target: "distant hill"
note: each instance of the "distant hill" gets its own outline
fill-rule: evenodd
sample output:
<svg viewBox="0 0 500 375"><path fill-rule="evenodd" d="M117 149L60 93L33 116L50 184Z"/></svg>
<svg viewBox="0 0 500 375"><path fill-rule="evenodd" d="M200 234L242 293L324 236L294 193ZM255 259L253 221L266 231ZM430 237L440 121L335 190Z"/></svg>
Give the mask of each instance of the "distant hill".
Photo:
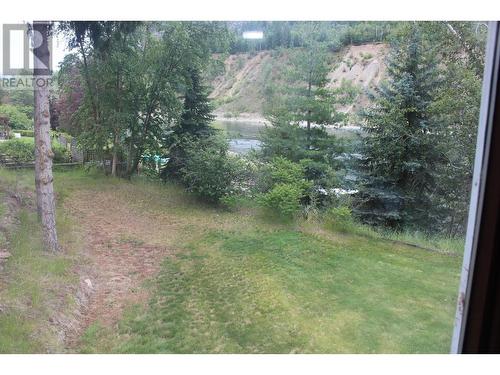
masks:
<svg viewBox="0 0 500 375"><path fill-rule="evenodd" d="M215 76L211 81L212 91L210 95L215 105L215 114L219 117L232 118L236 117L240 118L257 119L262 118L273 91L273 87L283 82L286 70L290 63L290 49L283 49L250 53L232 54L225 59L223 73ZM368 104L366 91L377 86L384 77L385 67L384 60L387 54L388 48L386 44L365 44L354 46L349 46L336 53L332 53L331 71L328 76L330 81L329 86L333 88L341 85L343 81L351 82L353 86L359 89L359 93L354 103L348 107L338 108L350 115L349 122L355 122L355 114L360 107Z"/></svg>

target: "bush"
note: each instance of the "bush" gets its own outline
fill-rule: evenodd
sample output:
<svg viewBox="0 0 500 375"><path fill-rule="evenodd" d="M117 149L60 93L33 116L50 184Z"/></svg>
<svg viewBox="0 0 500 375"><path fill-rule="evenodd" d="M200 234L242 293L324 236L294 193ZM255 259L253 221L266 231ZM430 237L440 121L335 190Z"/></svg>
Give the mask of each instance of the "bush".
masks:
<svg viewBox="0 0 500 375"><path fill-rule="evenodd" d="M222 198L235 194L237 190L236 185L238 178L241 174L243 166L240 159L229 155L228 150L228 144L226 139L219 135L215 135L204 139L196 140L187 137L184 141L186 154L186 163L181 169L181 174L180 179L188 191L192 192L209 203L218 203Z"/></svg>
<svg viewBox="0 0 500 375"><path fill-rule="evenodd" d="M300 202L303 195L303 189L299 186L291 184L278 184L265 194L262 195L259 200L261 205L269 209L272 213L276 213L283 218L290 219L299 211L301 206Z"/></svg>
<svg viewBox="0 0 500 375"><path fill-rule="evenodd" d="M34 119L34 108L33 104L29 105L16 105L15 107L29 119L32 120Z"/></svg>
<svg viewBox="0 0 500 375"><path fill-rule="evenodd" d="M53 142L52 143L52 150L54 154L53 162L56 163L66 163L71 161L71 154L69 150L57 143Z"/></svg>
<svg viewBox="0 0 500 375"><path fill-rule="evenodd" d="M8 118L10 128L21 129L33 129L33 121L29 119L27 115L23 111L19 110L16 106L4 104L0 104L0 116Z"/></svg>
<svg viewBox="0 0 500 375"><path fill-rule="evenodd" d="M34 161L34 152L35 148L33 139L12 139L0 143L0 153L5 154L14 161L18 163L26 163Z"/></svg>
<svg viewBox="0 0 500 375"><path fill-rule="evenodd" d="M350 208L346 206L340 206L338 207L333 207L326 211L324 215L325 223L328 228L342 232L348 232L352 231L356 224L354 219Z"/></svg>
<svg viewBox="0 0 500 375"><path fill-rule="evenodd" d="M327 190L339 185L340 181L336 174L335 170L327 163L321 161L317 161L310 159L303 159L299 162L302 167L304 171L305 178L308 180L313 181L315 186ZM325 202L317 202L322 204Z"/></svg>
<svg viewBox="0 0 500 375"><path fill-rule="evenodd" d="M275 157L272 161L264 166L260 181L260 189L263 193L259 200L260 204L270 211L275 213L284 218L292 218L300 209L302 201L306 199L312 186L312 182L306 180L304 167L300 165L282 157Z"/></svg>
<svg viewBox="0 0 500 375"><path fill-rule="evenodd" d="M280 156L281 157L276 157L269 163L265 164L264 168L263 168L260 180L260 189L265 192L271 190L275 185L282 184L296 185L298 187L303 190L307 190L311 187L311 183L305 179L305 172L304 167L285 158Z"/></svg>
<svg viewBox="0 0 500 375"><path fill-rule="evenodd" d="M14 129L10 132L13 133L18 133L23 137L34 137L34 130L18 129Z"/></svg>
<svg viewBox="0 0 500 375"><path fill-rule="evenodd" d="M13 139L0 143L0 152L6 155L14 161L18 163L29 163L34 161L35 148L34 139L32 138L26 138L22 139ZM52 144L52 150L54 154L53 162L57 163L61 163L70 161L70 152L66 148L54 142Z"/></svg>

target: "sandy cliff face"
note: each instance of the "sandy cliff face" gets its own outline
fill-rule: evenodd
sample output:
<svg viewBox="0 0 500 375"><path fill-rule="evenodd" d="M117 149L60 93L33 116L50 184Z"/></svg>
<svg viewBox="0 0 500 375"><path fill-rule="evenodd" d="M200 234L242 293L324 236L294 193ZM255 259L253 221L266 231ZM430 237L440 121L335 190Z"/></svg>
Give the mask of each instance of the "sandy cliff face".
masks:
<svg viewBox="0 0 500 375"><path fill-rule="evenodd" d="M378 86L385 76L385 65L384 61L388 51L387 45L381 44L368 44L357 46L350 46L344 54L339 65L329 73L330 87L334 88L340 86L344 80L350 82L360 91L357 97L352 105L338 109L344 112L354 115L359 108L369 105L367 92L374 89Z"/></svg>
<svg viewBox="0 0 500 375"><path fill-rule="evenodd" d="M216 108L215 114L222 117L261 118L263 114L269 88L275 85L282 84L288 67L290 66L289 51L284 50L280 51L264 51L252 54L248 53L229 56L224 62L224 72L211 81L212 90L210 97L214 101ZM384 61L388 51L388 46L384 44L366 44L362 45L345 47L341 52L332 54L331 70L328 76L330 88L336 88L347 82L357 88L359 93L353 104L339 109L349 114L353 120L358 109L369 104L366 92L378 86L385 76L385 66Z"/></svg>

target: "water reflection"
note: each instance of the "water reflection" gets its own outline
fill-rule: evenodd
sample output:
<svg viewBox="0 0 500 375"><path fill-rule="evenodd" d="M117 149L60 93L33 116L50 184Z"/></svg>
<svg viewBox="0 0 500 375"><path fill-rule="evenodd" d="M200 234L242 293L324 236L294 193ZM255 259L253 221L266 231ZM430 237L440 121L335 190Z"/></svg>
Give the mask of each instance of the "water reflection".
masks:
<svg viewBox="0 0 500 375"><path fill-rule="evenodd" d="M230 139L229 143L229 147L230 151L240 154L245 154L249 152L253 149L254 150L260 150L261 146L261 142L259 140L249 139L241 139L235 138L237 139Z"/></svg>
<svg viewBox="0 0 500 375"><path fill-rule="evenodd" d="M265 124L261 122L254 122L223 120L218 120L214 122L214 127L221 129L227 134L229 141L230 151L240 154L247 154L251 149L259 150L261 143L259 139L260 137L260 131L264 128Z"/></svg>
<svg viewBox="0 0 500 375"><path fill-rule="evenodd" d="M225 131L229 140L231 151L240 154L247 154L251 149L259 150L261 146L260 137L260 132L265 126L265 122L254 121L232 120L224 120L218 119L213 124L214 127ZM327 132L341 138L344 137L352 137L359 131L359 127L354 127L335 128L327 128Z"/></svg>

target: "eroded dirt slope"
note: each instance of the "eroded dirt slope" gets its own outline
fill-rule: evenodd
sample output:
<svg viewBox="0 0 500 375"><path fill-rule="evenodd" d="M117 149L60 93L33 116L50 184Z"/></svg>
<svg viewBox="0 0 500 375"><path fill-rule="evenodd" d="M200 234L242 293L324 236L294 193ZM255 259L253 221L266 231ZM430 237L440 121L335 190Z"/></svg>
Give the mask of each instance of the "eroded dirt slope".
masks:
<svg viewBox="0 0 500 375"><path fill-rule="evenodd" d="M215 78L211 83L213 90L210 95L216 106L215 113L221 117L261 118L264 112L266 102L270 91L274 85L284 85L286 72L290 67L290 49L280 51L264 51L252 54L248 53L230 55L224 62L224 73ZM359 91L359 95L352 105L339 109L349 114L355 114L358 109L368 103L366 91L378 86L384 77L385 69L384 60L389 49L386 44L365 44L363 45L346 47L340 53L332 53L331 71L328 76L330 82L328 86L332 88L339 87L343 81L352 83Z"/></svg>

